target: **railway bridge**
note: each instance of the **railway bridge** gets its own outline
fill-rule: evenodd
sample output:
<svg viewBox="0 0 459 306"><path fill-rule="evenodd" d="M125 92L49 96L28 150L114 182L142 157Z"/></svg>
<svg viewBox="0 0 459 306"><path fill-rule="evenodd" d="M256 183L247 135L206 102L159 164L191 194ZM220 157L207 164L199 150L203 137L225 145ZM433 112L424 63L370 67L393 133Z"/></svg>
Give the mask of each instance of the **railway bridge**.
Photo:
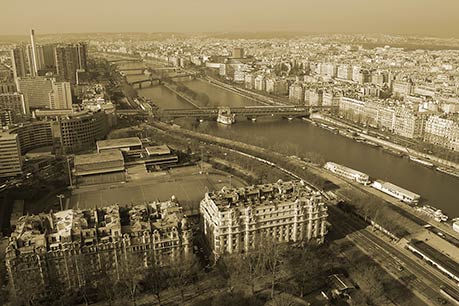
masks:
<svg viewBox="0 0 459 306"><path fill-rule="evenodd" d="M169 75L162 77L147 77L144 79L129 82L133 87L138 89L159 85L164 81L165 81L177 78L182 78L187 77L192 78L196 77L197 73L184 72L186 73L180 73L173 75Z"/></svg>
<svg viewBox="0 0 459 306"><path fill-rule="evenodd" d="M325 109L332 109L337 107L335 106L247 106L245 107L203 107L192 109L159 109L155 111L153 115L166 119L183 118L194 118L198 120L216 120L220 111L224 108L229 110L230 113L235 115L238 118L244 117L248 119L255 119L259 117L278 117L289 118L307 117L313 112ZM147 112L140 110L119 110L116 114L129 116L134 115L148 115Z"/></svg>

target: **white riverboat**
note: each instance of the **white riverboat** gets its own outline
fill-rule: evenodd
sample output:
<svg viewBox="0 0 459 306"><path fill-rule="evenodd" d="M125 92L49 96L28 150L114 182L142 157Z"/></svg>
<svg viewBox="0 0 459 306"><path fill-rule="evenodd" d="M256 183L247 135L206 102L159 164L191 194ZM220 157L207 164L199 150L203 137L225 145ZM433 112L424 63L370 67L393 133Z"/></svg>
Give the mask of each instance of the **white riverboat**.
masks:
<svg viewBox="0 0 459 306"><path fill-rule="evenodd" d="M235 114L232 114L230 108L228 107L220 107L218 113L217 122L220 123L227 125L231 125L231 124L235 123Z"/></svg>
<svg viewBox="0 0 459 306"><path fill-rule="evenodd" d="M434 165L430 162L423 160L414 156L410 155L409 158L411 160L425 166L429 167L433 167Z"/></svg>
<svg viewBox="0 0 459 306"><path fill-rule="evenodd" d="M448 216L444 214L441 210L429 205L425 205L421 207L419 207L416 209L417 211L427 215L428 216L434 219L435 221L440 222L445 222L448 220Z"/></svg>
<svg viewBox="0 0 459 306"><path fill-rule="evenodd" d="M380 180L377 180L372 183L372 187L385 193L406 203L414 205L417 205L420 199L420 195L417 194L398 186L391 183Z"/></svg>
<svg viewBox="0 0 459 306"><path fill-rule="evenodd" d="M370 180L369 175L345 166L332 162L327 162L324 166L324 168L337 175L357 182L361 184L366 185L370 184Z"/></svg>

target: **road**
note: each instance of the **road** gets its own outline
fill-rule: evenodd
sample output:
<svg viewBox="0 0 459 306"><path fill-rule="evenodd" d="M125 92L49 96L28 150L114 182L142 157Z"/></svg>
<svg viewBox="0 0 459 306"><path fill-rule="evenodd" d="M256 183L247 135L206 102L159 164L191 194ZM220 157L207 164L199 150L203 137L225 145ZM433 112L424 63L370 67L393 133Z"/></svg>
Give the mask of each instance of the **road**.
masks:
<svg viewBox="0 0 459 306"><path fill-rule="evenodd" d="M350 217L342 212L335 206L329 206L329 219L335 228L337 227L344 232L351 241L367 253L387 271L394 276L428 304L437 304L437 298L441 296L439 290L439 286L444 283L452 284L449 279L438 271L431 267L426 267L425 263L419 259L415 258L409 251L400 247L400 244L394 244L387 241L383 238L378 237L374 232L370 230L366 223L362 220ZM403 271L400 271L401 267L403 267ZM456 287L456 292L459 292Z"/></svg>

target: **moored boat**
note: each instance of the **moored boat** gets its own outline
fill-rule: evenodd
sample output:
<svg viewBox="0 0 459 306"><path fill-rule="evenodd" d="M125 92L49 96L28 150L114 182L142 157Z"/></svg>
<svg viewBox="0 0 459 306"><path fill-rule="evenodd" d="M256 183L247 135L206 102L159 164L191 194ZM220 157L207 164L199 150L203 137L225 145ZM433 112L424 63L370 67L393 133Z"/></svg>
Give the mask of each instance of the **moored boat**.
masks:
<svg viewBox="0 0 459 306"><path fill-rule="evenodd" d="M423 160L414 156L410 155L409 158L411 160L418 163L423 165L425 166L432 167L434 166L433 163Z"/></svg>

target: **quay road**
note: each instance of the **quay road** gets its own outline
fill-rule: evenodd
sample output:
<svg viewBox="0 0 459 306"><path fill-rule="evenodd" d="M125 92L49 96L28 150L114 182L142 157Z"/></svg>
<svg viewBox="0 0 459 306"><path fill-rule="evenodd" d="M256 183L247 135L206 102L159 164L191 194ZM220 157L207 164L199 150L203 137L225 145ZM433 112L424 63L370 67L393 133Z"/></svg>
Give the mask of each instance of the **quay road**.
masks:
<svg viewBox="0 0 459 306"><path fill-rule="evenodd" d="M349 238L357 245L370 254L379 254L378 256L383 268L388 269L389 273L394 274L393 268L394 262L402 266L405 272L399 270L399 280L407 285L418 297L422 297L428 304L434 304L438 303L437 298L441 296L439 292L439 286L444 283L451 284L451 280L404 248L403 241L396 244L390 242L383 238L377 236L377 234L367 229L368 225L362 220L358 219L354 216L342 212L336 207L330 204L329 209L330 220L343 230L347 231L346 234L357 233ZM171 130L209 143L209 145L217 146L224 150L230 150L247 157L247 156L275 167L297 179L301 179L301 175L296 174L284 168L279 166L274 162L257 156L257 152L247 152L247 148L258 148L258 152L267 152L265 149L245 144L190 131L180 130L172 128L165 124L156 124L157 128ZM454 288L459 295L459 289L457 284L453 284ZM328 197L325 193L324 196Z"/></svg>
<svg viewBox="0 0 459 306"><path fill-rule="evenodd" d="M335 206L329 206L329 220L337 230L341 230L347 234L347 238L366 253L396 279L402 283L422 300L429 305L438 303L437 298L441 296L439 292L439 286L443 283L448 282L447 278L437 271L431 271L425 267L423 262L420 259L416 258L405 249L400 250L399 247L386 241L386 237L380 237L362 220L348 216Z"/></svg>
<svg viewBox="0 0 459 306"><path fill-rule="evenodd" d="M254 92L246 89L237 87L223 82L209 76L206 76L200 80L207 81L213 85L232 92L239 95L263 105L273 105L282 106L289 105L282 101L278 100L277 101L272 98Z"/></svg>

